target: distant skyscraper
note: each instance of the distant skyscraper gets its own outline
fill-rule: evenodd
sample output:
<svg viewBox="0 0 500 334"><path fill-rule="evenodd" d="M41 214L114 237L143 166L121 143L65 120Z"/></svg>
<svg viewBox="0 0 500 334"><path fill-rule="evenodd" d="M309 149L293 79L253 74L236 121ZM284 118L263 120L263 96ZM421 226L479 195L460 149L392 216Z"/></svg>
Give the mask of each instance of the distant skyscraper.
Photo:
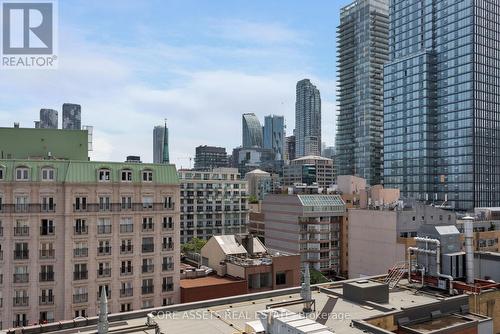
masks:
<svg viewBox="0 0 500 334"><path fill-rule="evenodd" d="M81 106L77 104L64 103L63 106L62 128L69 130L81 130Z"/></svg>
<svg viewBox="0 0 500 334"><path fill-rule="evenodd" d="M296 126L295 132L296 142L296 156L300 157L308 155L320 155L321 149L321 102L320 93L316 86L311 83L309 79L304 79L297 82L296 89L296 106L295 110Z"/></svg>
<svg viewBox="0 0 500 334"><path fill-rule="evenodd" d="M276 160L284 160L284 146L285 130L284 117L282 116L270 115L265 117L263 132L263 138L264 148L271 149L274 151Z"/></svg>
<svg viewBox="0 0 500 334"><path fill-rule="evenodd" d="M258 147L262 148L263 144L263 139L262 128L260 123L257 117L254 113L247 113L242 115L242 144L243 148Z"/></svg>
<svg viewBox="0 0 500 334"><path fill-rule="evenodd" d="M57 129L58 127L58 111L51 109L41 109L40 112L40 122L39 124L40 128L44 128Z"/></svg>
<svg viewBox="0 0 500 334"><path fill-rule="evenodd" d="M403 196L449 205L460 210L470 210L476 207L500 206L500 70L499 34L500 10L499 2L494 0L457 1L439 0L418 1L392 0L390 8L390 61L384 68L384 184L391 188L399 188Z"/></svg>
<svg viewBox="0 0 500 334"><path fill-rule="evenodd" d="M286 137L285 142L285 160L288 161L295 160L296 158L296 139L294 135Z"/></svg>
<svg viewBox="0 0 500 334"><path fill-rule="evenodd" d="M153 163L169 163L169 156L168 133L168 129L165 122L165 126L155 126L153 132Z"/></svg>
<svg viewBox="0 0 500 334"><path fill-rule="evenodd" d="M338 95L339 115L337 121L336 144L336 166L338 175L353 175L365 178L370 185L381 184L382 166L383 122L383 65L388 59L388 35L389 29L388 4L389 0L357 0L342 8L340 15L340 24L337 31L338 51L338 79L339 91Z"/></svg>
<svg viewBox="0 0 500 334"><path fill-rule="evenodd" d="M225 148L221 147L207 146L205 145L196 147L196 153L195 158L194 169L199 170L210 170L214 168L223 167L228 167L228 159L227 154Z"/></svg>

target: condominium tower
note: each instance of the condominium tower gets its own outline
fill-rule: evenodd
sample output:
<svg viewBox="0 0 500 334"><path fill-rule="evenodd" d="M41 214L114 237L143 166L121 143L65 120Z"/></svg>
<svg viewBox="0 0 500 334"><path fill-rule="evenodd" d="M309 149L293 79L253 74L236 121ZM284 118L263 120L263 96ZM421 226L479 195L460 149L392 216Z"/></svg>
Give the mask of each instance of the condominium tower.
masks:
<svg viewBox="0 0 500 334"><path fill-rule="evenodd" d="M402 195L446 205L461 210L500 205L500 130L500 52L498 46L500 39L500 3L494 0L458 1L436 0L423 1L393 0L390 6L390 61L384 68L384 182L386 186L400 189Z"/></svg>
<svg viewBox="0 0 500 334"><path fill-rule="evenodd" d="M247 190L247 182L241 178L236 168L216 168L211 171L179 170L181 205L181 230L180 235L182 243L188 242L195 237L207 240L213 235L234 234L245 233L248 221Z"/></svg>
<svg viewBox="0 0 500 334"><path fill-rule="evenodd" d="M65 103L64 102L63 107L62 128L69 130L81 130L81 106L77 104Z"/></svg>
<svg viewBox="0 0 500 334"><path fill-rule="evenodd" d="M321 102L320 93L316 86L311 83L309 79L304 79L297 82L296 89L295 125L296 153L296 157L300 157L308 155L320 155L321 151Z"/></svg>
<svg viewBox="0 0 500 334"><path fill-rule="evenodd" d="M160 306L179 302L179 187L175 166L134 163L121 163L57 160L0 160L0 325L4 328L18 327L75 318L97 316L100 292L107 291L109 313L122 312Z"/></svg>
<svg viewBox="0 0 500 334"><path fill-rule="evenodd" d="M57 129L58 127L58 111L53 109L40 109L40 119L38 127L42 128Z"/></svg>
<svg viewBox="0 0 500 334"><path fill-rule="evenodd" d="M338 49L338 97L339 115L337 121L336 144L336 170L339 175L355 175L366 179L369 184L375 185L381 183L382 169L383 120L383 66L388 58L388 34L389 28L388 5L389 0L358 0L342 8L340 15L340 24L337 31Z"/></svg>
<svg viewBox="0 0 500 334"><path fill-rule="evenodd" d="M168 129L166 123L162 126L155 126L153 132L153 163L169 163L169 154Z"/></svg>
<svg viewBox="0 0 500 334"><path fill-rule="evenodd" d="M284 160L284 151L285 130L284 117L275 115L269 115L264 118L263 137L263 147L267 149L272 149L275 154L275 160Z"/></svg>
<svg viewBox="0 0 500 334"><path fill-rule="evenodd" d="M263 134L262 127L257 117L254 113L247 113L242 115L242 147L245 148L257 147L262 148L263 146Z"/></svg>

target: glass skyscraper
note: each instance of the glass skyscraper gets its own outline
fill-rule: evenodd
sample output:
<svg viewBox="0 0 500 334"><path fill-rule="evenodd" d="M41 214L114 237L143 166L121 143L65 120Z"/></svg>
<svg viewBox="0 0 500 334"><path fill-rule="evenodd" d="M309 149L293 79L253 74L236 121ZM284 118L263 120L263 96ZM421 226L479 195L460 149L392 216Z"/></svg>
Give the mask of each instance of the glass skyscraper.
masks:
<svg viewBox="0 0 500 334"><path fill-rule="evenodd" d="M275 160L284 160L284 155L283 151L284 149L285 127L284 120L284 116L270 115L265 117L264 123L263 134L263 140L264 148L272 149L275 154Z"/></svg>
<svg viewBox="0 0 500 334"><path fill-rule="evenodd" d="M257 117L254 113L247 113L242 115L242 147L247 148L256 147L263 148L263 132L262 127Z"/></svg>
<svg viewBox="0 0 500 334"><path fill-rule="evenodd" d="M63 114L62 121L62 128L69 130L81 130L81 106L77 104L65 103L64 102L62 110Z"/></svg>
<svg viewBox="0 0 500 334"><path fill-rule="evenodd" d="M393 0L390 4L390 62L385 66L384 75L384 185L401 189L401 195L447 205L463 211L482 206L500 206L500 4L495 0Z"/></svg>
<svg viewBox="0 0 500 334"><path fill-rule="evenodd" d="M169 154L168 133L168 129L166 125L155 126L153 132L153 163L169 163Z"/></svg>
<svg viewBox="0 0 500 334"><path fill-rule="evenodd" d="M309 79L304 79L297 82L296 87L296 101L295 116L296 120L295 125L296 153L296 157L300 157L308 155L312 155L319 156L321 152L321 99L319 90L311 83Z"/></svg>
<svg viewBox="0 0 500 334"><path fill-rule="evenodd" d="M337 31L338 53L338 97L339 115L337 119L336 146L336 168L338 175L354 175L365 178L370 185L381 184L382 168L383 116L383 67L388 58L388 41L389 25L388 0L357 0L341 9L340 24Z"/></svg>

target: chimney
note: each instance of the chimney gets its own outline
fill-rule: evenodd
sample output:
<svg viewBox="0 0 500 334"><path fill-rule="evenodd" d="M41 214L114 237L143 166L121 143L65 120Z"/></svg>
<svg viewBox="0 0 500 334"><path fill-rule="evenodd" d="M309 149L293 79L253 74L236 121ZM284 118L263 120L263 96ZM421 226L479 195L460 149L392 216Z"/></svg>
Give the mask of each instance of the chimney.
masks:
<svg viewBox="0 0 500 334"><path fill-rule="evenodd" d="M469 285L474 283L474 260L473 237L473 224L474 218L470 217L471 216L467 216L463 218L464 220L464 233L465 241L466 263L466 281Z"/></svg>

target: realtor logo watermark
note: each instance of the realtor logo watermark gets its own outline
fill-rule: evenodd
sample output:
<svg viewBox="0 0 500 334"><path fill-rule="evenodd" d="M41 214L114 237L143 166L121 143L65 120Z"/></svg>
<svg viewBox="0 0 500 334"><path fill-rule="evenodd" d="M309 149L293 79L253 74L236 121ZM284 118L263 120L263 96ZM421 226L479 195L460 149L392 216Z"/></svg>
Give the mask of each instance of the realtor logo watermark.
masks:
<svg viewBox="0 0 500 334"><path fill-rule="evenodd" d="M1 43L1 69L50 69L57 68L58 63L57 48L57 4L55 0L0 0L1 6L1 18L2 22Z"/></svg>

